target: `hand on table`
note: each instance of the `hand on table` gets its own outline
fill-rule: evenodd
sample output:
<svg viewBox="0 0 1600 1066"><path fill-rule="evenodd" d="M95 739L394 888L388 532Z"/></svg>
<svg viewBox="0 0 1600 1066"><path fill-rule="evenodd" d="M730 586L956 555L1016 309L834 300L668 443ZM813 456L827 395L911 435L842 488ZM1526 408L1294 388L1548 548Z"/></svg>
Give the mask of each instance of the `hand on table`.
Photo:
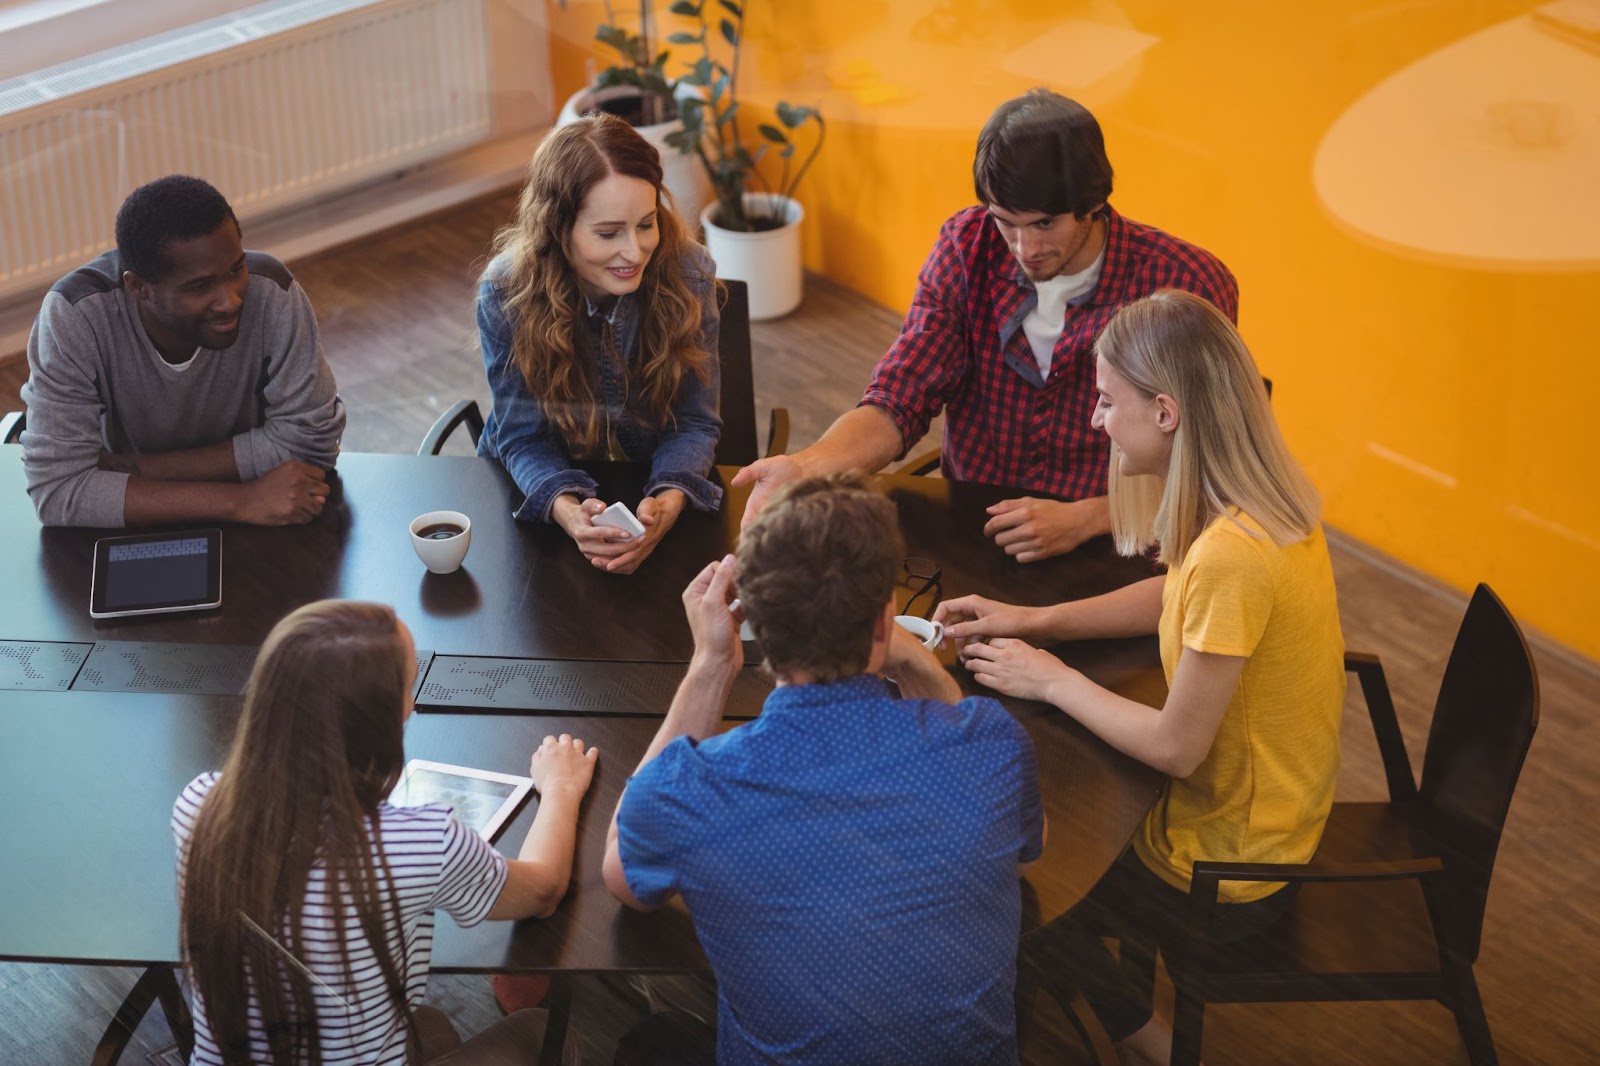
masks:
<svg viewBox="0 0 1600 1066"><path fill-rule="evenodd" d="M330 491L325 470L312 464L291 460L283 463L256 480L245 485L235 519L244 523L268 526L308 523L322 512Z"/></svg>
<svg viewBox="0 0 1600 1066"><path fill-rule="evenodd" d="M963 651L963 663L979 682L1003 694L1020 698L1050 702L1050 690L1058 681L1077 673L1057 658L1020 640L1012 638L997 638L968 644Z"/></svg>
<svg viewBox="0 0 1600 1066"><path fill-rule="evenodd" d="M748 525L764 506L773 493L783 485L803 477L804 472L800 464L789 455L780 454L761 459L739 470L730 482L733 487L753 486L741 520L741 528Z"/></svg>
<svg viewBox="0 0 1600 1066"><path fill-rule="evenodd" d="M736 564L734 556L730 554L706 566L692 581L681 596L694 641L695 656L717 665L737 667L742 666L743 655L739 632L739 623L730 608Z"/></svg>
<svg viewBox="0 0 1600 1066"><path fill-rule="evenodd" d="M573 540L586 559L599 568L605 569L609 563L635 550L643 538L636 538L627 531L613 527L593 525L593 518L603 512L607 505L602 501L592 497L580 501L572 494L562 494L552 504L551 517Z"/></svg>
<svg viewBox="0 0 1600 1066"><path fill-rule="evenodd" d="M636 516L645 529L644 535L622 543L623 552L610 557L591 557L593 564L612 573L631 574L653 551L661 539L673 526L685 506L686 497L680 489L663 489L657 495L645 497L638 506Z"/></svg>
<svg viewBox="0 0 1600 1066"><path fill-rule="evenodd" d="M597 747L585 748L584 741L564 733L558 737L547 735L542 745L531 757L529 774L538 792L543 795L565 788L576 796L580 796L589 788L599 752Z"/></svg>
<svg viewBox="0 0 1600 1066"><path fill-rule="evenodd" d="M1070 502L1024 497L1000 501L985 510L992 516L982 529L985 535L993 537L997 545L1020 562L1029 563L1071 551L1092 537L1109 531L1109 513L1106 497L1097 497Z"/></svg>

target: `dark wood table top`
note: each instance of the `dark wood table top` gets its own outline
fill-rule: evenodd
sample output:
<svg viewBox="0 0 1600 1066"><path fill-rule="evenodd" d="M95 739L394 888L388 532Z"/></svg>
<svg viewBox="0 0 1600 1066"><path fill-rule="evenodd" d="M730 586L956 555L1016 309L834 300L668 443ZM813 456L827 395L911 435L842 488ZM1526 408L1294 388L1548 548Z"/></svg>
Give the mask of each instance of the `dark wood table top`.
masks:
<svg viewBox="0 0 1600 1066"><path fill-rule="evenodd" d="M0 448L0 516L11 550L37 565L14 567L1 639L259 644L277 619L299 604L330 595L392 603L425 647L439 653L686 663L692 647L678 596L694 573L733 544L744 495L734 492L717 514L688 513L635 576L608 575L587 566L561 531L511 521L517 491L497 465L474 458L346 454L334 503L316 523L294 529L225 526L224 606L214 613L97 621L88 618L89 566L97 530L40 529L23 492L18 448ZM0 901L0 958L77 962L164 963L176 959L177 933L169 812L179 789L198 773L219 766L239 708L236 697L74 692L0 692ZM653 720L587 716L431 714L417 714L408 728L408 755L523 774L531 747L548 732L570 731L602 746L601 766L584 810L572 893L552 919L458 929L447 919L439 921L435 966L463 970L680 971L704 964L687 917L679 908L646 915L622 911L604 890L599 871L605 831L620 790L657 726ZM1056 709L1005 699L1035 741L1051 834L1046 854L1024 883L1025 930L1057 917L1083 896L1119 853L1160 789L1161 775L1117 753ZM976 592L1013 602L1043 604L1109 590L1155 572L1146 561L1118 558L1105 537L1065 557L1025 566L1008 558L981 534L984 506L1014 493L993 487L893 474L880 479L900 510L909 552L940 564L946 597ZM1133 698L1159 705L1164 689L1153 638L1078 643L1054 649L1096 681ZM442 507L473 517L473 543L461 574L426 577L405 533L411 516ZM598 470L610 498L638 491L644 472L630 467ZM499 839L513 855L533 817L531 802ZM981 691L956 667L967 692Z"/></svg>
<svg viewBox="0 0 1600 1066"><path fill-rule="evenodd" d="M18 445L3 445L0 452L0 529L14 560L0 639L83 641L109 640L259 645L277 620L299 605L328 596L390 603L412 629L418 646L442 654L686 663L693 647L678 595L705 563L733 549L746 493L734 491L716 514L687 510L650 559L633 575L611 575L584 564L568 537L556 527L510 520L520 495L499 464L476 458L349 453L340 457L335 493L323 515L307 526L270 528L224 524L223 606L215 611L96 620L87 615L94 540L124 531L40 527L26 498ZM1118 558L1104 537L1065 557L1025 566L1009 559L982 535L983 507L1012 493L1001 489L924 477L886 475L881 480L900 507L909 553L933 558L943 567L946 596L978 592L1015 602L1044 603L1106 591L1152 572L1144 561ZM472 542L463 569L452 575L429 575L410 548L408 521L433 509L457 509L473 519ZM636 501L647 471L635 464L593 466L607 497ZM1151 664L1150 641L1122 642L1143 667ZM726 483L735 468L718 468L713 475Z"/></svg>
<svg viewBox="0 0 1600 1066"><path fill-rule="evenodd" d="M0 692L0 808L7 812L0 833L0 959L70 963L153 964L178 961L178 917L170 814L175 797L196 775L221 765L241 708L239 697L96 692ZM685 971L705 964L686 911L678 903L652 915L627 911L612 898L601 880L601 866L610 814L659 723L639 718L515 716L416 714L407 726L407 756L525 775L529 756L545 735L571 732L602 749L595 779L582 810L572 890L552 918L460 928L444 916L436 925L434 968L463 971ZM1026 931L1065 912L1109 865L1154 797L1157 780L1107 759L1098 744L1058 729L1058 718L1014 706L1035 738L1050 829L1049 846L1023 885ZM514 858L538 808L535 796L503 830L496 846Z"/></svg>
<svg viewBox="0 0 1600 1066"><path fill-rule="evenodd" d="M8 752L0 779L0 801L6 812L0 887L0 958L58 962L165 963L177 961L178 921L171 811L179 791L198 774L221 766L242 706L239 697L96 692L0 692L0 751ZM641 925L622 921L599 876L610 813L659 723L645 719L417 714L407 724L406 747L410 757L525 775L532 752L546 734L573 733L602 749L595 779L583 807L573 892L554 917L541 921L487 922L465 931L444 916L437 922L435 968L488 970L515 968L575 970L687 968L703 962L687 915L667 913ZM535 795L501 833L496 846L514 858L538 808Z"/></svg>

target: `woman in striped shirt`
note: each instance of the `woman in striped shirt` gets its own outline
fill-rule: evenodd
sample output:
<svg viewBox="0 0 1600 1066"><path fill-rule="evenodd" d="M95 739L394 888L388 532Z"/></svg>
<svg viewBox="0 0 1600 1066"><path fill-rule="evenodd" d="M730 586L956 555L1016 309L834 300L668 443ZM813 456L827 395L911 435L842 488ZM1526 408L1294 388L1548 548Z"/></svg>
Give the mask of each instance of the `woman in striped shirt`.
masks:
<svg viewBox="0 0 1600 1066"><path fill-rule="evenodd" d="M411 635L388 606L325 600L297 609L274 628L262 649L247 687L244 711L224 769L195 779L177 801L172 822L178 843L184 961L195 996L195 1063L333 1066L426 1063L446 1050L458 1066L529 1060L536 1052L543 1019L532 1011L514 1015L461 1046L446 1017L421 1005L430 961L434 910L443 909L462 925L551 914L567 891L580 801L591 779L598 751L571 737L546 737L529 768L542 799L519 858L509 861L442 807L396 808L385 802L404 769L403 722L411 714L416 662Z"/></svg>

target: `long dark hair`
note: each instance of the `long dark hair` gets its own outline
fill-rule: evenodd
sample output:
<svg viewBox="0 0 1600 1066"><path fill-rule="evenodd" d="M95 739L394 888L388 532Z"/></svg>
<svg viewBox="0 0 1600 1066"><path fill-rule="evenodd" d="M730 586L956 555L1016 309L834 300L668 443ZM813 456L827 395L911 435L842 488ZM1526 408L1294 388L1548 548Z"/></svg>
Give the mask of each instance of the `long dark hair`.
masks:
<svg viewBox="0 0 1600 1066"><path fill-rule="evenodd" d="M217 1046L230 1066L252 1064L249 1007L255 1001L274 1066L320 1066L322 1057L314 988L299 963L306 940L304 910L311 869L322 866L329 919L344 959L346 988L353 984L345 938L348 902L381 970L386 994L414 1039L402 970L393 949L401 923L395 894L383 892L390 875L372 819L404 770L403 723L410 664L393 610L374 603L329 600L303 606L283 619L266 639L246 688L244 712L220 778L204 799L190 839L182 895L183 957Z"/></svg>
<svg viewBox="0 0 1600 1066"><path fill-rule="evenodd" d="M503 308L512 329L512 361L575 456L594 453L602 440L599 406L589 367L582 364L573 332L579 323L583 297L566 251L581 208L590 191L612 173L647 181L655 188L659 242L644 269L639 289L641 361L629 374L631 395L641 419L658 429L669 424L676 395L687 373L709 382L710 353L701 346L701 307L684 274L681 257L691 239L663 187L663 171L658 151L621 118L598 113L551 132L535 151L514 220L496 235L495 250L510 255Z"/></svg>

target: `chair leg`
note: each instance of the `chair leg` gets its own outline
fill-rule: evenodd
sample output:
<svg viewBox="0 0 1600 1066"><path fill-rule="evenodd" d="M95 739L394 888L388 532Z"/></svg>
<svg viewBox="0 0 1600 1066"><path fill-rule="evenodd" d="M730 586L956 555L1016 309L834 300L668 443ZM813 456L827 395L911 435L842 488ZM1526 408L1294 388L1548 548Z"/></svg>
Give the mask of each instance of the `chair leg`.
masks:
<svg viewBox="0 0 1600 1066"><path fill-rule="evenodd" d="M1153 1002L1157 950L1155 946L1131 939L1118 941L1120 969L1132 985L1138 989L1143 1002Z"/></svg>
<svg viewBox="0 0 1600 1066"><path fill-rule="evenodd" d="M158 978L157 992L164 1015L182 1058L187 1062L193 1057L194 1033L193 1018L178 982L175 970L169 967L160 967L161 974Z"/></svg>
<svg viewBox="0 0 1600 1066"><path fill-rule="evenodd" d="M1171 1058L1171 1066L1199 1066L1202 1040L1204 1001L1186 990L1179 977L1174 975L1176 990Z"/></svg>
<svg viewBox="0 0 1600 1066"><path fill-rule="evenodd" d="M1022 1048L1031 1037L1033 1014L1038 994L1039 982L1037 973L1033 967L1019 960L1014 996L1014 1008L1016 1020L1016 1030L1018 1049Z"/></svg>
<svg viewBox="0 0 1600 1066"><path fill-rule="evenodd" d="M1445 1004L1453 1013L1470 1063L1474 1066L1497 1066L1498 1060L1492 1037L1471 966L1467 964L1443 961L1442 973L1448 998Z"/></svg>
<svg viewBox="0 0 1600 1066"><path fill-rule="evenodd" d="M166 986L170 985L176 992L176 984L170 967L157 965L149 967L143 972L118 1008L112 1020L98 1043L91 1059L91 1066L115 1066L134 1035L141 1020L158 998L162 998L165 1007Z"/></svg>
<svg viewBox="0 0 1600 1066"><path fill-rule="evenodd" d="M544 1007L549 1011L538 1061L539 1066L560 1066L563 1060L563 1051L567 1036L572 994L572 979L552 974L552 981L544 1000Z"/></svg>

